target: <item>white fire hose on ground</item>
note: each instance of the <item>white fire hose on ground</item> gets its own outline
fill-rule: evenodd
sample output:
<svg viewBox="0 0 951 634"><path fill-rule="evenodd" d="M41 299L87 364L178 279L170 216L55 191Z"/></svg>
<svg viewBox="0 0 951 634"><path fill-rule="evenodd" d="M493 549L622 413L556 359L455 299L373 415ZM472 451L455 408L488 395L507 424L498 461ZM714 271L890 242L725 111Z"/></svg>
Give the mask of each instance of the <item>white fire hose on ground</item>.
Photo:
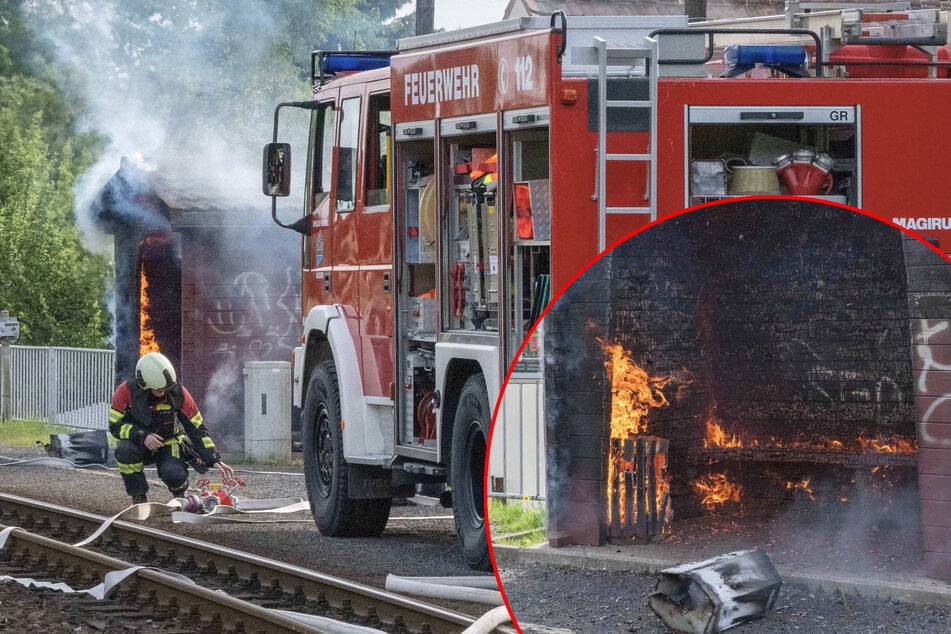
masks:
<svg viewBox="0 0 951 634"><path fill-rule="evenodd" d="M503 605L495 608L484 614L474 623L464 630L462 634L487 634L491 632L498 626L511 621L511 617L505 605Z"/></svg>
<svg viewBox="0 0 951 634"><path fill-rule="evenodd" d="M487 612L466 629L462 634L487 634L503 623L512 621L506 606L505 606L495 578L487 576L405 577L390 574L386 576L385 587L387 591L447 600L454 600L472 602L499 606Z"/></svg>
<svg viewBox="0 0 951 634"><path fill-rule="evenodd" d="M494 577L483 576L461 577L403 577L391 574L386 576L385 587L386 591L450 600L454 600L496 605L502 605L503 601Z"/></svg>

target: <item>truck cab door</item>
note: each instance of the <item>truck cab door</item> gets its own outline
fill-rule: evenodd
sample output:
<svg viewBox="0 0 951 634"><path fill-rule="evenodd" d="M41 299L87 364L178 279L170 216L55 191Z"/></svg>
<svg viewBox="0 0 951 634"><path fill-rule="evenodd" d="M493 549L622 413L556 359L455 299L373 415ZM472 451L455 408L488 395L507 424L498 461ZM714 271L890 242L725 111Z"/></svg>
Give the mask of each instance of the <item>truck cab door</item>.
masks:
<svg viewBox="0 0 951 634"><path fill-rule="evenodd" d="M309 236L305 237L302 261L304 310L305 315L313 306L332 303L330 283L330 265L333 260L333 242L331 200L333 166L334 164L336 113L334 100L320 102L319 107L313 111L310 127L310 150L306 175L306 212L311 216L311 231Z"/></svg>

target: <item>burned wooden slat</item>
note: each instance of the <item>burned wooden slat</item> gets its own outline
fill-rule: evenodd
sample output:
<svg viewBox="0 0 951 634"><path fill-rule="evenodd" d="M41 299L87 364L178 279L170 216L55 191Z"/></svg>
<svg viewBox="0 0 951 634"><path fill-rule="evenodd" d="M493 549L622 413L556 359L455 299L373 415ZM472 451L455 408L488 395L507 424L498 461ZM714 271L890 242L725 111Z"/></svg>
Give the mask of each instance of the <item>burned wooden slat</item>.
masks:
<svg viewBox="0 0 951 634"><path fill-rule="evenodd" d="M631 470L630 466L633 462L634 456L634 443L633 439L624 439L624 458L625 470L623 475L624 481L624 524L622 535L624 537L630 538L635 536L635 517L636 513L634 496L635 488L634 481L636 476Z"/></svg>
<svg viewBox="0 0 951 634"><path fill-rule="evenodd" d="M644 436L625 439L610 439L610 459L613 469L610 496L610 512L608 520L608 536L613 537L635 538L648 541L663 531L667 523L669 504L669 495L662 487L666 480L666 454L670 441L662 438Z"/></svg>
<svg viewBox="0 0 951 634"><path fill-rule="evenodd" d="M620 505L621 462L617 459L620 449L620 439L612 438L610 441L610 453L608 459L613 462L616 466L611 484L611 490L610 507L611 511L609 532L609 536L616 537L621 535L620 520L621 514Z"/></svg>
<svg viewBox="0 0 951 634"><path fill-rule="evenodd" d="M657 484L656 453L659 439L655 438L651 438L647 444L646 467L647 465L647 490L646 494L647 498L647 515L646 522L647 526L646 531L647 535L654 535L657 531L658 508L657 499Z"/></svg>
<svg viewBox="0 0 951 634"><path fill-rule="evenodd" d="M666 482L667 455L670 443L669 439L661 438L657 438L657 447L654 459L656 474L655 479L657 483ZM661 533L667 524L669 506L670 502L669 491L665 489L662 496L655 496L655 499L660 498L657 503L658 510L654 528L653 529L653 534Z"/></svg>
<svg viewBox="0 0 951 634"><path fill-rule="evenodd" d="M666 525L670 500L670 496L668 491L665 491L661 500L657 526L655 529L655 534L660 533Z"/></svg>
<svg viewBox="0 0 951 634"><path fill-rule="evenodd" d="M916 454L839 451L823 449L800 449L779 447L723 448L692 447L688 452L687 461L691 464L706 464L712 461L763 462L825 464L832 464L859 467L882 466L916 466L918 458Z"/></svg>
<svg viewBox="0 0 951 634"><path fill-rule="evenodd" d="M646 493L647 484L646 451L647 439L643 438L637 438L635 454L636 456L636 512L635 535L638 539L646 539L648 535L647 524L648 510L647 512L648 504Z"/></svg>
<svg viewBox="0 0 951 634"><path fill-rule="evenodd" d="M774 606L782 581L766 553L757 549L730 553L699 562L685 564L662 571L654 592L649 599L651 607L669 627L677 631L699 634L714 634L763 616Z"/></svg>

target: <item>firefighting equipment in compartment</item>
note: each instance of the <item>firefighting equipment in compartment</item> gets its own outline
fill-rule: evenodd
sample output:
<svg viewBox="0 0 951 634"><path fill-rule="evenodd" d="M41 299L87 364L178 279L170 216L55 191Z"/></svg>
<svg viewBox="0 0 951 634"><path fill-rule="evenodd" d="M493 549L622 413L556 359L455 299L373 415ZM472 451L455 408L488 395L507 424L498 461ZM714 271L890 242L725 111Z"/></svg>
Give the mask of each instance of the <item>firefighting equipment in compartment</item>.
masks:
<svg viewBox="0 0 951 634"><path fill-rule="evenodd" d="M436 239L436 230L437 224L436 215L436 181L432 175L420 178L419 183L421 188L419 210L419 231L421 239L426 245L432 245Z"/></svg>
<svg viewBox="0 0 951 634"><path fill-rule="evenodd" d="M473 160L469 163L464 164L467 168L470 178L474 181L481 178L488 177L488 181L494 180L494 176L498 170L498 154L493 150L474 148L472 151ZM485 158L485 154L490 151L494 153Z"/></svg>
<svg viewBox="0 0 951 634"><path fill-rule="evenodd" d="M135 371L137 384L144 389L159 390L165 390L171 388L177 381L175 370L169 359L159 352L151 352L142 356L137 362Z"/></svg>
<svg viewBox="0 0 951 634"><path fill-rule="evenodd" d="M417 408L416 417L420 424L420 429L419 441L421 443L427 440L436 440L436 402L437 398L435 392L429 392L421 399Z"/></svg>
<svg viewBox="0 0 951 634"><path fill-rule="evenodd" d="M530 190L529 183L513 183L516 221L518 238L524 240L531 240L534 236Z"/></svg>
<svg viewBox="0 0 951 634"><path fill-rule="evenodd" d="M465 278L465 264L462 262L456 262L453 267L452 274L452 315L464 320L465 292L464 284Z"/></svg>
<svg viewBox="0 0 951 634"><path fill-rule="evenodd" d="M777 158L774 163L777 172L788 192L794 195L828 195L832 190L834 182L831 170L836 162L827 154L821 153L817 155L810 149L799 149L791 156L785 154Z"/></svg>

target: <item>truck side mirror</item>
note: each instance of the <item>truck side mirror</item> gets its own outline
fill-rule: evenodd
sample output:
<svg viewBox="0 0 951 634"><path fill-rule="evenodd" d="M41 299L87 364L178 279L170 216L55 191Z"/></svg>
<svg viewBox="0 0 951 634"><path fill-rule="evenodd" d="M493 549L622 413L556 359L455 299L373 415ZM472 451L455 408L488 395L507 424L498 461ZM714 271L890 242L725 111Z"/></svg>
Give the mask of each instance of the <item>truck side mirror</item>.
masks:
<svg viewBox="0 0 951 634"><path fill-rule="evenodd" d="M263 194L273 197L277 196L284 197L290 195L291 167L291 144L271 142L264 147L263 168Z"/></svg>

